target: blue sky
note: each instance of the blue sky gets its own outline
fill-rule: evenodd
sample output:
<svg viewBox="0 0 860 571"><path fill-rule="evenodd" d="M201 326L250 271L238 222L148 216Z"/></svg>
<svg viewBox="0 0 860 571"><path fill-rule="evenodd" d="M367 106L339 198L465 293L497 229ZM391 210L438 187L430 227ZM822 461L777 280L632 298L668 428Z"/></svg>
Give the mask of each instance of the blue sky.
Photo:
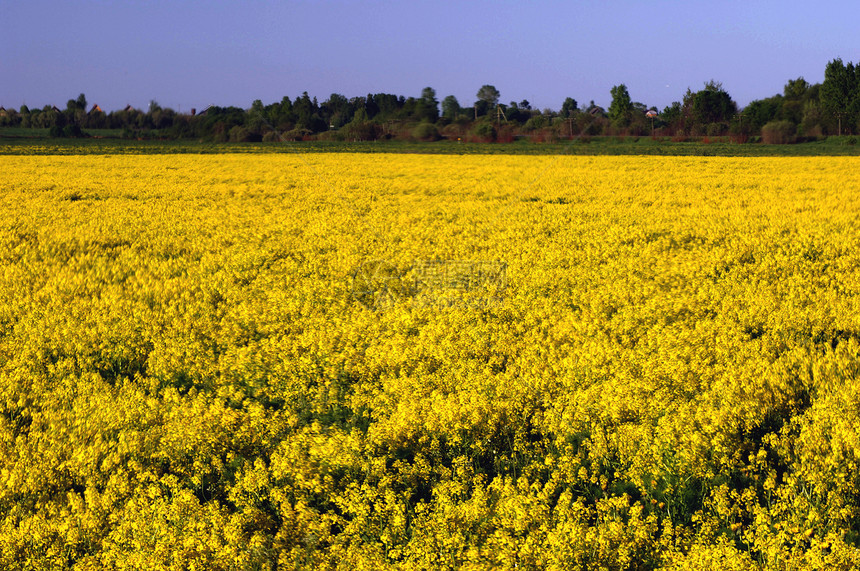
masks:
<svg viewBox="0 0 860 571"><path fill-rule="evenodd" d="M565 97L609 105L611 87L624 82L634 100L660 109L712 79L719 81L740 105L781 92L786 80L802 76L812 83L823 81L823 70L829 60L860 61L856 30L860 3L845 1L738 1L658 0L494 2L353 1L335 0L279 2L258 0L197 2L0 0L0 104L7 107L59 105L83 92L89 101L111 111L129 104L144 109L153 98L163 106L185 111L211 104L248 107L255 98L269 103L307 91L323 102L333 91L351 97L377 91L417 97L426 85L435 88L438 99L454 94L463 106L472 104L482 84L496 85L503 102L529 100L533 107L559 109Z"/></svg>

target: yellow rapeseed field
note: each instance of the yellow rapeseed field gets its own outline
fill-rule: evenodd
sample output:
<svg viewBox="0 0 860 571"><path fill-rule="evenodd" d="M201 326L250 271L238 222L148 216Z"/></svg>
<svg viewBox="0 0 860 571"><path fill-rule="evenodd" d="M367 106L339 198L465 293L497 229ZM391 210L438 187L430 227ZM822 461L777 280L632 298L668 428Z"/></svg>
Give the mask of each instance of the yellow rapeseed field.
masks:
<svg viewBox="0 0 860 571"><path fill-rule="evenodd" d="M0 156L0 569L853 569L860 561L860 158L753 158L263 154Z"/></svg>

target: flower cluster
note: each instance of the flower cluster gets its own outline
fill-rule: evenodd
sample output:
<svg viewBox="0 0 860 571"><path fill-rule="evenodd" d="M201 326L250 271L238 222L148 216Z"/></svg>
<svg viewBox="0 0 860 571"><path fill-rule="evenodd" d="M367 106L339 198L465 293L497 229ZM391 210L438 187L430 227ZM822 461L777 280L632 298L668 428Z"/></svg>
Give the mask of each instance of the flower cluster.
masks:
<svg viewBox="0 0 860 571"><path fill-rule="evenodd" d="M860 566L860 235L860 172L856 158L706 158L261 154L0 156L0 459L0 567L7 569L454 569L761 569L854 568ZM386 304L365 303L356 275L369 282L401 275L426 287L396 292ZM504 269L504 295L495 303L415 303L416 296L455 292L485 299L497 284ZM468 266L477 279L462 288L453 269Z"/></svg>

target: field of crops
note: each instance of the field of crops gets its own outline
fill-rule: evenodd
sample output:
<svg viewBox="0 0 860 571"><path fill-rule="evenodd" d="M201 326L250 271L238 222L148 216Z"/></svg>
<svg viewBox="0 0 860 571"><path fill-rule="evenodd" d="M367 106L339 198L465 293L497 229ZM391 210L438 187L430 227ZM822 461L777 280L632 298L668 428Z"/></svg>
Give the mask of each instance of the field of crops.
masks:
<svg viewBox="0 0 860 571"><path fill-rule="evenodd" d="M259 153L211 155L0 156L0 567L7 569L666 569L848 569L860 567L860 243L860 158L581 157Z"/></svg>

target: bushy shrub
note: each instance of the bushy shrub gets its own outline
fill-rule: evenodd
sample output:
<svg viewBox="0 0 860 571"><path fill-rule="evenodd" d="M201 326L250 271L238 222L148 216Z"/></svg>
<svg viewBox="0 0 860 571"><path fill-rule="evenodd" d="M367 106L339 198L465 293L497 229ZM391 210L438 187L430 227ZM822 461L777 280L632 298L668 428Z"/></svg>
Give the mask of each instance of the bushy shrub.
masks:
<svg viewBox="0 0 860 571"><path fill-rule="evenodd" d="M807 141L813 141L820 140L824 135L821 125L816 124L809 126L802 123L799 127L799 132L804 136Z"/></svg>
<svg viewBox="0 0 860 571"><path fill-rule="evenodd" d="M523 128L524 131L534 131L542 129L547 126L547 122L546 118L542 115L537 115L528 119L524 125Z"/></svg>
<svg viewBox="0 0 860 571"><path fill-rule="evenodd" d="M80 126L76 124L72 124L70 125L66 125L63 129L63 136L71 138L80 138L84 136L84 134Z"/></svg>
<svg viewBox="0 0 860 571"><path fill-rule="evenodd" d="M262 137L258 134L242 126L237 125L231 128L229 132L229 142L258 142L262 140Z"/></svg>
<svg viewBox="0 0 860 571"><path fill-rule="evenodd" d="M228 132L224 123L219 121L214 126L212 134L212 140L219 143L228 142Z"/></svg>
<svg viewBox="0 0 860 571"><path fill-rule="evenodd" d="M312 133L310 130L301 128L295 128L283 134L284 139L290 141L300 141L304 140L312 135Z"/></svg>
<svg viewBox="0 0 860 571"><path fill-rule="evenodd" d="M412 131L412 137L421 141L435 141L440 140L441 136L437 128L434 124L426 122L422 122L415 127Z"/></svg>
<svg viewBox="0 0 860 571"><path fill-rule="evenodd" d="M603 128L603 121L598 121L596 120L591 122L583 129L582 134L589 136L598 136L602 134Z"/></svg>
<svg viewBox="0 0 860 571"><path fill-rule="evenodd" d="M370 141L377 140L382 134L382 128L380 125L370 121L362 121L354 120L349 123L341 130L344 134L347 140L362 141Z"/></svg>
<svg viewBox="0 0 860 571"><path fill-rule="evenodd" d="M627 127L626 131L628 135L636 137L641 137L650 134L651 130L651 126L638 121L634 121Z"/></svg>
<svg viewBox="0 0 860 571"><path fill-rule="evenodd" d="M762 141L766 144L785 144L794 143L796 139L797 130L795 125L788 121L783 120L781 121L773 121L766 124L762 127Z"/></svg>
<svg viewBox="0 0 860 571"><path fill-rule="evenodd" d="M457 123L453 123L442 128L441 134L445 137L451 140L461 140L465 137L466 133L466 128L461 124Z"/></svg>
<svg viewBox="0 0 860 571"><path fill-rule="evenodd" d="M727 123L716 122L708 124L705 128L705 135L711 137L717 137L725 135L729 131L729 127Z"/></svg>
<svg viewBox="0 0 860 571"><path fill-rule="evenodd" d="M483 122L476 124L472 131L472 135L480 140L490 142L496 140L496 128L490 123Z"/></svg>

